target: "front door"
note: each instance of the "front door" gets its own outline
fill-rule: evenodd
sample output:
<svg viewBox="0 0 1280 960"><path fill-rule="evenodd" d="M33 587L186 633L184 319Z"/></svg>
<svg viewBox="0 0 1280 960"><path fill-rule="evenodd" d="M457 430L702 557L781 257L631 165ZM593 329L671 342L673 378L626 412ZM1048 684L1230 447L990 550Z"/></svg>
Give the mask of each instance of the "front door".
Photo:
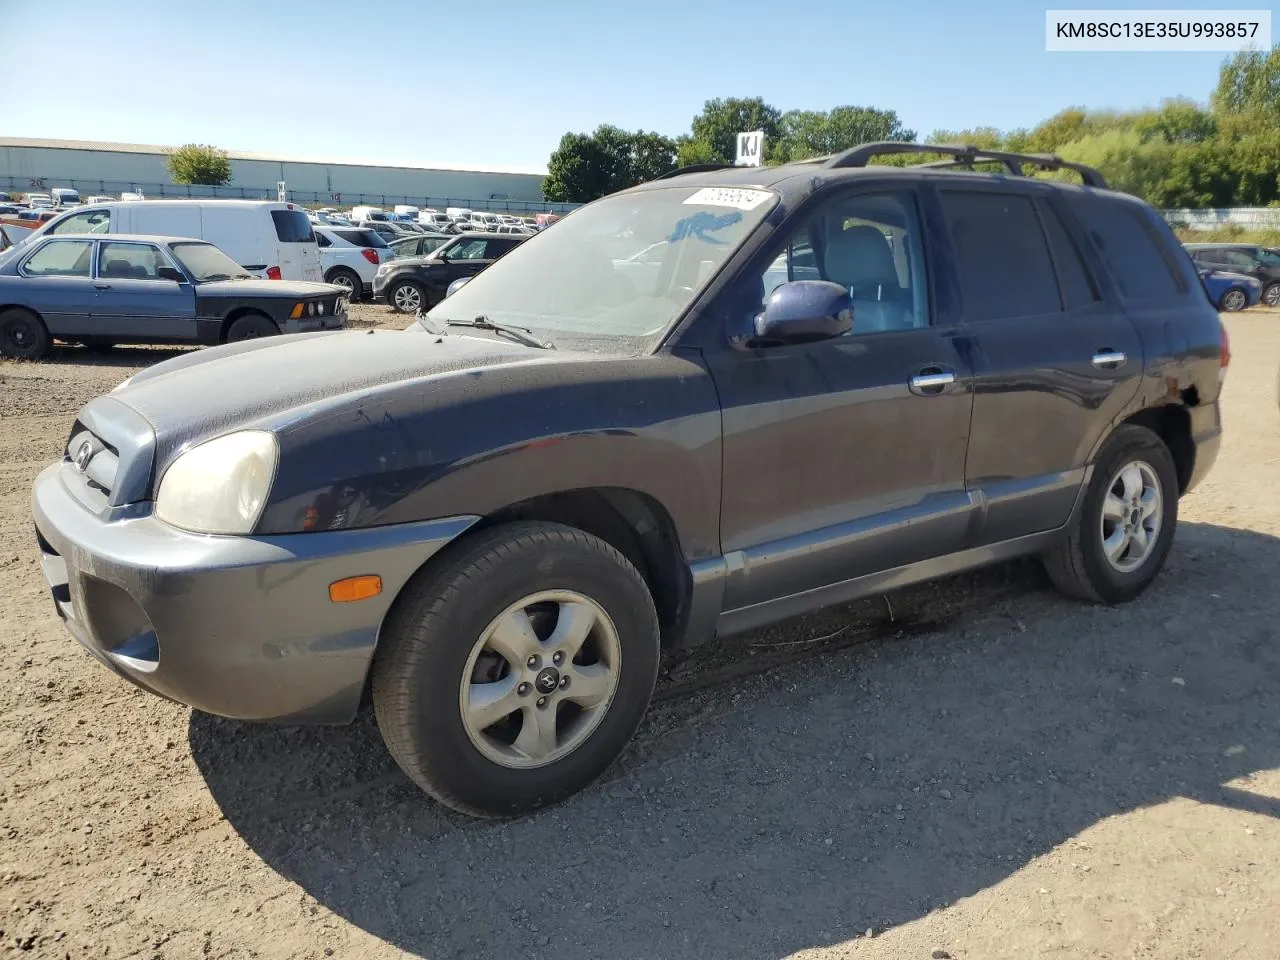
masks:
<svg viewBox="0 0 1280 960"><path fill-rule="evenodd" d="M806 279L828 280L849 288L854 300L853 329L848 335L815 343L739 348L711 344L704 354L722 403L723 453L721 540L731 570L723 606L739 609L959 550L972 511L963 480L971 410L970 373L955 331L935 324L923 231L914 190L846 192L820 204L740 278L711 319L736 324L761 311L763 298L781 283Z"/></svg>
<svg viewBox="0 0 1280 960"><path fill-rule="evenodd" d="M1141 343L1133 324L1095 276L1085 237L1070 227L1051 191L972 183L938 189L937 197L958 276L962 311L974 345L974 409L966 472L967 485L983 513L969 545L993 543L1059 527L1068 520L1095 446L1136 394L1143 369ZM1157 254L1141 268L1168 272Z"/></svg>
<svg viewBox="0 0 1280 960"><path fill-rule="evenodd" d="M194 286L190 283L161 278L160 268L174 266L160 248L150 243L103 240L99 245L93 312L93 324L97 335L105 339L137 340L142 342L195 340L197 336Z"/></svg>

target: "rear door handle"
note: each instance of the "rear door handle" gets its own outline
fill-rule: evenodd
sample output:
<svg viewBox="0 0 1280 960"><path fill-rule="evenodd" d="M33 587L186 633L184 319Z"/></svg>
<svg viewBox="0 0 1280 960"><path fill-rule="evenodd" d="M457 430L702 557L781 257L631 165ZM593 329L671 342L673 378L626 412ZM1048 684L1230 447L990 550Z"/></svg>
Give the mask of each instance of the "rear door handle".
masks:
<svg viewBox="0 0 1280 960"><path fill-rule="evenodd" d="M1127 355L1123 352L1108 350L1099 350L1092 358L1092 364L1095 368L1102 369L1116 369L1124 365L1127 361Z"/></svg>
<svg viewBox="0 0 1280 960"><path fill-rule="evenodd" d="M955 382L956 378L954 372L940 367L931 367L923 369L910 379L909 386L911 392L924 396L938 395Z"/></svg>

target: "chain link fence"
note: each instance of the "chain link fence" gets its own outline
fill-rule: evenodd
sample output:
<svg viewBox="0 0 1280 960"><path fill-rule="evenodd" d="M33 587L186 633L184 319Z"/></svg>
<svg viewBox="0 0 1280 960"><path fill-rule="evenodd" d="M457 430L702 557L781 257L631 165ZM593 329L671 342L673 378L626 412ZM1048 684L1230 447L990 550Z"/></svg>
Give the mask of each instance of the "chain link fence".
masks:
<svg viewBox="0 0 1280 960"><path fill-rule="evenodd" d="M267 188L140 183L108 180L32 178L0 176L0 190L14 196L30 193L47 193L54 187L69 187L78 191L83 199L96 195L117 197L124 192L141 193L149 199L214 198L222 199L277 200L276 187ZM453 207L490 212L525 213L565 213L580 205L542 201L524 201L495 198L410 196L387 194L314 192L288 189L289 202L311 207L371 205L389 209L399 204L442 210Z"/></svg>

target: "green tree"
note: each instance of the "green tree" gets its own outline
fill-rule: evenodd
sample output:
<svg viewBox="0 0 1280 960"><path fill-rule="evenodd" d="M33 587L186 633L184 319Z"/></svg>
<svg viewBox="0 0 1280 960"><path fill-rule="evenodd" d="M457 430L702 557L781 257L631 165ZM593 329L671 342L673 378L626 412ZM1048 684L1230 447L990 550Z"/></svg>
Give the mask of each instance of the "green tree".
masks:
<svg viewBox="0 0 1280 960"><path fill-rule="evenodd" d="M1191 100L1182 98L1164 100L1158 110L1146 112L1136 117L1133 127L1146 139L1157 138L1169 143L1196 143L1214 138L1219 130L1213 115Z"/></svg>
<svg viewBox="0 0 1280 960"><path fill-rule="evenodd" d="M548 162L548 176L543 180L543 196L550 201L584 203L654 178L675 168L676 142L659 134L640 131L632 133L611 125L603 125L591 134L566 133Z"/></svg>
<svg viewBox="0 0 1280 960"><path fill-rule="evenodd" d="M880 141L914 141L915 131L904 128L895 111L859 106L839 106L828 112L793 110L781 115L778 124L778 141L769 158L774 162L787 162L836 153L864 143Z"/></svg>
<svg viewBox="0 0 1280 960"><path fill-rule="evenodd" d="M1027 138L1027 148L1033 152L1055 152L1063 145L1087 135L1087 115L1084 109L1079 107L1073 107L1062 111L1033 128Z"/></svg>
<svg viewBox="0 0 1280 960"><path fill-rule="evenodd" d="M684 167L699 164L707 164L719 162L716 157L713 147L705 141L685 135L677 139L677 166Z"/></svg>
<svg viewBox="0 0 1280 960"><path fill-rule="evenodd" d="M1219 82L1212 99L1215 112L1226 114L1254 114L1266 118L1269 123L1280 123L1280 44L1276 44L1270 51L1252 50L1238 52L1224 63L1220 71Z"/></svg>
<svg viewBox="0 0 1280 960"><path fill-rule="evenodd" d="M926 142L936 144L959 144L972 145L989 150L1000 149L1004 147L1004 137L999 130L993 127L981 127L971 129L954 131L948 130L936 130L928 137Z"/></svg>
<svg viewBox="0 0 1280 960"><path fill-rule="evenodd" d="M732 163L736 153L736 137L739 132L763 130L765 139L765 162L769 161L776 146L782 112L757 97L716 99L706 101L702 112L692 119L690 139L701 142L707 146L701 153L710 155L710 162Z"/></svg>
<svg viewBox="0 0 1280 960"><path fill-rule="evenodd" d="M208 185L217 186L229 183L232 178L231 164L225 152L215 147L201 144L190 143L171 151L167 159L167 167L172 180L176 184Z"/></svg>

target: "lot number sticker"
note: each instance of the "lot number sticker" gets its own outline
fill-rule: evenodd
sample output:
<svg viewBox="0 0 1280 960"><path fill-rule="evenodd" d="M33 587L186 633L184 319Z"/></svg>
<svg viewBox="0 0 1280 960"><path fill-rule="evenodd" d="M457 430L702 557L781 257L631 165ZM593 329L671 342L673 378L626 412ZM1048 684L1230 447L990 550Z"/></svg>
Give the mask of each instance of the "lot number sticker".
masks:
<svg viewBox="0 0 1280 960"><path fill-rule="evenodd" d="M768 200L772 194L766 191L750 189L718 188L704 188L697 191L684 201L684 205L698 205L724 207L729 207L745 211L753 210Z"/></svg>

